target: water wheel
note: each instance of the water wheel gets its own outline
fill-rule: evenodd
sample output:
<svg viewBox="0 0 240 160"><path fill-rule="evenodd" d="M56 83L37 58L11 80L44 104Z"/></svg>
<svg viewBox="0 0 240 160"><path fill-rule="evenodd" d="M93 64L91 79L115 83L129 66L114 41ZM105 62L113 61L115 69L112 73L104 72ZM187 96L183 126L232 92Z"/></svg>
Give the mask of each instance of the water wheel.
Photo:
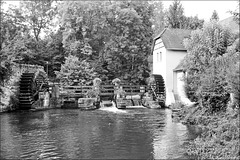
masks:
<svg viewBox="0 0 240 160"><path fill-rule="evenodd" d="M154 83L150 86L152 90L153 94L153 97L155 101L159 101L157 102L163 107L165 106L166 94L165 89L165 85L163 77L160 75L153 75L154 77Z"/></svg>
<svg viewBox="0 0 240 160"><path fill-rule="evenodd" d="M35 73L23 73L20 79L19 89L20 87L19 94L19 109L22 110L27 110L32 108L33 103L37 101L39 98L39 92L45 90L48 88L48 84L47 83L46 78L45 78L39 74L40 75L35 76Z"/></svg>

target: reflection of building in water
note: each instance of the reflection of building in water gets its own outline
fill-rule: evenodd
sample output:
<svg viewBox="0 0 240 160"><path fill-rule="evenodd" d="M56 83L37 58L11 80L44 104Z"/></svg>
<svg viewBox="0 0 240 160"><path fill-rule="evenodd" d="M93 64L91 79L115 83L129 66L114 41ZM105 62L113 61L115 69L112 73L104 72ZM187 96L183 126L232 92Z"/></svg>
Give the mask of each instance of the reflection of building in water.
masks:
<svg viewBox="0 0 240 160"><path fill-rule="evenodd" d="M176 158L180 158L180 156L184 154L183 146L183 142L187 139L186 134L187 136L187 130L186 126L185 126L180 123L173 123L172 120L171 116L171 112L170 110L166 110L165 126L163 130L161 132L156 130L155 129L153 145L154 149L154 158L157 159L166 159L170 158L172 159Z"/></svg>

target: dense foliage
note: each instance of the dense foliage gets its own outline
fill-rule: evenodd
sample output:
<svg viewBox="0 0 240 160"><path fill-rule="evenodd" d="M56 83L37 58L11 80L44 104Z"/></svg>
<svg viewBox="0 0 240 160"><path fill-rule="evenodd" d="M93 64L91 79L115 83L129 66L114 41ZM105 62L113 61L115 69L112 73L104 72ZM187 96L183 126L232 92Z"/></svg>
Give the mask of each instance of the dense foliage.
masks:
<svg viewBox="0 0 240 160"><path fill-rule="evenodd" d="M200 101L208 106L211 111L219 110L223 107L225 107L229 99L230 93L227 89L228 85L226 72L227 66L218 65L217 60L218 58L223 56L227 52L227 48L232 45L236 37L228 30L217 24L216 21L213 21L208 24L206 24L202 30L197 30L192 32L191 38L185 41L185 43L188 53L184 60L186 70L188 74L186 80L187 84L186 87L187 93L191 100L196 101Z"/></svg>
<svg viewBox="0 0 240 160"><path fill-rule="evenodd" d="M240 155L239 148L239 103L240 87L239 83L240 77L239 58L239 35L235 35L225 28L217 24L217 20L212 20L209 24L205 24L203 28L204 29L193 31L190 38L184 41L184 43L188 51L187 55L184 59L184 67L186 68L187 76L185 77L187 94L191 100L198 102L198 106L191 108L187 107L183 107L182 114L186 123L198 125L202 128L202 132L198 138L192 142L188 149L188 153L201 159L239 159Z"/></svg>
<svg viewBox="0 0 240 160"><path fill-rule="evenodd" d="M60 22L63 29L63 44L67 53L74 55L83 60L88 61L98 74L99 77L105 81L110 82L113 78L118 77L127 81L135 83L143 82L148 74L147 56L150 52L151 40L152 36L151 21L152 15L151 6L148 2L144 1L137 2L133 1L115 1L111 2L107 1L102 2L76 1L71 2L63 2L60 6Z"/></svg>
<svg viewBox="0 0 240 160"><path fill-rule="evenodd" d="M55 7L51 5L55 2L51 1L21 1L19 7L14 6L10 6L6 11L1 8L1 50L0 54L1 62L1 74L5 75L9 77L11 70L7 70L7 65L13 65L15 63L38 64L50 68L49 73L50 77L55 76L52 68L56 68L54 65L57 63L62 63L64 60L64 55L62 45L61 35L59 35L60 30L56 33L50 31L49 25L51 21L56 13ZM40 35L44 33L45 31L49 31L49 34L43 38ZM59 64L57 69L59 70L60 66ZM58 62L55 63L56 58Z"/></svg>
<svg viewBox="0 0 240 160"><path fill-rule="evenodd" d="M32 1L21 1L19 7L11 6L8 10L4 11L1 6L1 66L0 70L1 78L5 79L11 74L9 68L13 62L22 63L43 65L48 72L50 79L54 79L56 76L55 71L60 71L65 62L65 58L71 55L77 57L79 61L86 61L89 65L103 81L103 83L109 83L113 79L118 77L127 82L138 83L145 83L145 78L149 76L149 72L147 58L151 50L151 44L152 38L161 32L166 26L173 27L171 24L180 19L174 19L175 9L180 10L184 20L184 25L176 27L192 29L201 28L203 21L198 19L197 16L193 17L186 17L183 13L183 8L178 0L174 2L172 7L170 6L169 10L164 11L162 2L158 1L83 1L63 1L45 0L43 1L36 0Z"/></svg>
<svg viewBox="0 0 240 160"><path fill-rule="evenodd" d="M70 56L66 57L65 63L61 66L61 70L60 71L56 71L57 79L59 79L62 84L65 85L78 85L89 84L96 76L96 72L94 72L94 70L90 65L89 63L84 60L83 61L79 61L78 57L72 55L68 55Z"/></svg>
<svg viewBox="0 0 240 160"><path fill-rule="evenodd" d="M240 155L239 150L240 143L239 142L239 117L239 111L230 110L218 112L217 114L209 114L205 109L201 107L194 113L186 119L185 119L188 123L197 124L199 128L200 134L193 142L190 142L190 144L187 148L187 153L199 159L239 159ZM189 109L184 111L189 112Z"/></svg>

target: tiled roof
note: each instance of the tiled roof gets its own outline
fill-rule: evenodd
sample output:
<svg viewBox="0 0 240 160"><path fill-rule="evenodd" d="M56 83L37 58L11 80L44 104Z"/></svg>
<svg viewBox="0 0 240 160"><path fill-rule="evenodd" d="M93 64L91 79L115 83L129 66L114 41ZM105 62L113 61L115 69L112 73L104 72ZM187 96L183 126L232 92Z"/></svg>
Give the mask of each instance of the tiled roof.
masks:
<svg viewBox="0 0 240 160"><path fill-rule="evenodd" d="M155 40L159 38L162 38L165 48L171 50L186 50L183 44L184 37L185 38L191 37L190 36L192 30L180 29L171 29L167 28L165 29L164 29L162 33L153 40Z"/></svg>
<svg viewBox="0 0 240 160"><path fill-rule="evenodd" d="M225 19L218 22L220 25L227 27L233 32L235 33L239 33L239 26L235 20L234 22L233 16L231 17L229 17Z"/></svg>

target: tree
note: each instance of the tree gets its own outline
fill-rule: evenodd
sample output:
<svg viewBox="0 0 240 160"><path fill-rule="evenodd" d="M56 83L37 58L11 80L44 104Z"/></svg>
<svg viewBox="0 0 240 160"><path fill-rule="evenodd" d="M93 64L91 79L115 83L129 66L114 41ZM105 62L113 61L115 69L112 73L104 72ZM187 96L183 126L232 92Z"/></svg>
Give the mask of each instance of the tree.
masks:
<svg viewBox="0 0 240 160"><path fill-rule="evenodd" d="M147 56L150 51L150 45L152 34L151 28L152 24L150 21L151 14L150 7L146 2L136 4L136 2L118 2L121 7L116 12L116 13L113 25L111 27L114 33L111 38L106 44L105 51L106 55L106 59L108 63L110 70L114 71L116 77L120 78L128 82L137 83L142 83L144 80L145 72L149 72L147 64Z"/></svg>
<svg viewBox="0 0 240 160"><path fill-rule="evenodd" d="M230 107L236 108L234 107L238 106L239 108L240 98L240 87L239 83L240 79L240 67L239 69L240 60L239 62L240 56L240 39L238 38L237 38L232 45L227 48L227 53L222 56L218 57L216 60L216 68L220 68L220 73L226 77L227 85L227 89L228 93L234 94L233 95L232 103Z"/></svg>
<svg viewBox="0 0 240 160"><path fill-rule="evenodd" d="M55 33L51 33L46 37L44 41L46 42L45 45L47 49L47 51L45 51L45 55L43 52L42 55L44 56L43 63L49 62L48 63L48 70L49 74L48 74L51 78L55 78L56 76L54 71L60 71L62 63L63 65L65 61L65 57L67 56L65 51L63 47L62 40L63 39L62 30L60 29Z"/></svg>
<svg viewBox="0 0 240 160"><path fill-rule="evenodd" d="M203 27L204 21L203 19L199 19L198 16L190 17L188 17L184 16L184 22L182 28L187 29L193 30L200 29Z"/></svg>
<svg viewBox="0 0 240 160"><path fill-rule="evenodd" d="M32 32L37 42L38 40L39 42L39 36L41 32L45 29L49 29L48 28L50 25L51 20L54 18L56 12L55 11L56 8L52 6L53 0L34 0L32 1L21 1L20 4L20 8L22 15L23 16L25 20L24 23L27 23L27 25Z"/></svg>
<svg viewBox="0 0 240 160"><path fill-rule="evenodd" d="M219 17L217 12L218 11L214 10L210 19L210 21L216 20L214 21L219 21Z"/></svg>
<svg viewBox="0 0 240 160"><path fill-rule="evenodd" d="M62 82L65 85L84 85L82 84L88 85L91 83L94 78L96 78L96 73L90 65L90 64L85 61L86 60L80 61L79 61L78 57L72 55L68 55L70 56L66 57L65 63L61 66L61 70L55 72L57 76L58 80L59 78L61 83Z"/></svg>
<svg viewBox="0 0 240 160"><path fill-rule="evenodd" d="M22 23L24 19L22 16L22 15L19 8L15 7L17 6L10 5L10 6L7 11L4 11L2 7L0 12L1 14L1 19L0 17L1 22L0 31L1 29L0 40L1 44L0 45L1 48L0 49L2 49L3 44L8 41L12 40L18 33L19 31L23 32L27 31L27 26ZM3 3L1 0L1 5L3 5Z"/></svg>
<svg viewBox="0 0 240 160"><path fill-rule="evenodd" d="M226 52L228 47L233 44L235 37L230 31L224 28L215 21L213 21L204 26L202 30L197 30L192 32L190 39L184 41L184 44L187 49L188 53L184 60L184 64L187 72L186 83L186 87L188 96L192 99L199 102L204 103L204 107L209 107L209 110L214 111L218 110L222 108L226 107L229 97L229 93L226 89L227 84L226 81L226 76L222 75L221 68L216 65L216 58L223 56Z"/></svg>
<svg viewBox="0 0 240 160"><path fill-rule="evenodd" d="M63 33L63 44L66 51L79 57L85 59L95 55L99 53L104 45L105 39L107 39L109 35L108 29L106 28L107 24L106 20L107 20L106 14L108 14L106 10L105 10L109 2L103 2L77 1L73 1L71 2L63 2L60 6L60 15L62 18L60 21L61 26L64 28Z"/></svg>
<svg viewBox="0 0 240 160"><path fill-rule="evenodd" d="M15 6L11 5L7 11L4 11L2 5L5 3L2 1L0 1L1 8L0 13L0 19L1 23L0 28L0 57L1 61L0 66L0 74L1 80L0 78L1 83L5 80L6 82L12 73L12 65L14 60L19 59L21 54L17 53L18 50L23 51L18 47L24 48L24 44L23 42L23 46L18 45L21 43L22 39L18 39L15 37L22 37L27 31L27 30L26 26L22 24L23 16L22 18L20 10Z"/></svg>
<svg viewBox="0 0 240 160"><path fill-rule="evenodd" d="M148 2L144 1L137 2L133 1L116 1L96 2L84 1L78 2L75 1L71 2L65 2L60 5L61 6L60 15L62 15L61 24L64 29L63 34L63 45L68 54L76 55L80 60L86 60L93 67L101 73L101 69L95 65L103 66L105 63L105 69L112 78L112 73L114 73L114 77L120 77L130 81L134 80L136 82L143 79L142 74L143 73L148 70L146 56L150 51L150 46L152 34L152 25L151 21L152 15L152 11ZM111 80L109 76L107 80Z"/></svg>
<svg viewBox="0 0 240 160"><path fill-rule="evenodd" d="M164 9L162 1L154 1L152 5L153 11L153 16L152 20L154 35L153 33L154 37L158 35L165 27L166 25L165 18L166 12L164 12L164 10L162 9Z"/></svg>
<svg viewBox="0 0 240 160"><path fill-rule="evenodd" d="M181 3L179 2L181 1L175 0L174 1L170 6L168 10L167 19L168 27L173 28L182 28L184 21L184 8L183 8Z"/></svg>
<svg viewBox="0 0 240 160"><path fill-rule="evenodd" d="M49 1L24 1L20 2L20 6L18 7L14 6L10 6L7 11L3 12L1 9L1 55L0 55L2 63L2 67L4 68L3 64L8 64L11 69L11 64L14 62L22 63L35 64L46 66L46 61L48 61L52 58L51 50L50 46L47 46L49 39L40 39L39 35L49 27L54 15L56 15L56 11L54 6L52 6L53 1L47 0ZM64 60L60 61L63 62Z"/></svg>
<svg viewBox="0 0 240 160"><path fill-rule="evenodd" d="M166 24L169 28L170 28L189 29L194 30L199 28L200 29L203 27L204 21L203 19L199 19L197 15L193 17L192 16L188 17L184 15L184 9L180 1L176 0L175 0L169 8L166 14L167 15Z"/></svg>

